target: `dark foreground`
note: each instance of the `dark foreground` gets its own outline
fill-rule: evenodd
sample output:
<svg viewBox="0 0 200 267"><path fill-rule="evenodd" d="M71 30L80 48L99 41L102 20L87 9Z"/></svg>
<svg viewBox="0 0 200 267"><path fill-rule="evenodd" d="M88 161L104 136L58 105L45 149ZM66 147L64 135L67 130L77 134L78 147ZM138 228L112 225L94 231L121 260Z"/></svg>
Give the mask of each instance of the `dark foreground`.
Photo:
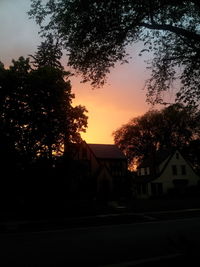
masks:
<svg viewBox="0 0 200 267"><path fill-rule="evenodd" d="M2 220L0 224L0 266L6 265L37 266L49 265L58 266L58 265L65 266L136 266L168 266L171 264L183 265L200 264L199 254L200 240L200 199L182 199L138 200L133 202L129 207L121 206L102 206L95 210L82 209L82 213L75 212L74 215L65 213L65 216L44 218L40 219L36 218L18 220L12 217Z"/></svg>
<svg viewBox="0 0 200 267"><path fill-rule="evenodd" d="M117 203L110 203L106 205L88 205L76 206L70 209L58 210L56 214L51 211L47 214L44 209L39 214L37 209L24 211L23 214L17 213L1 213L0 222L0 233L17 232L21 232L55 230L78 227L86 227L106 225L124 224L146 222L173 219L182 219L187 218L200 217L200 198L195 197L191 198L172 198L137 200L127 203L121 203L117 205Z"/></svg>
<svg viewBox="0 0 200 267"><path fill-rule="evenodd" d="M200 217L193 218L155 221L113 225L108 225L85 227L80 227L39 231L1 233L0 236L0 266L7 264L26 266L60 265L65 266L103 266L107 265L128 266L158 266L171 263L181 263L186 262L190 264L200 260L198 254L200 243Z"/></svg>

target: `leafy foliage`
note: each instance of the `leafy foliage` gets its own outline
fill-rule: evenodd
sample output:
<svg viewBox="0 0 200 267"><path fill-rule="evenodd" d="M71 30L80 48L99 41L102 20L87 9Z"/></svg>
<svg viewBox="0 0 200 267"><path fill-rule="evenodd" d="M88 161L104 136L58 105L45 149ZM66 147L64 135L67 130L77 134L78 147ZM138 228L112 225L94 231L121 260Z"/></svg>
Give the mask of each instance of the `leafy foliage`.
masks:
<svg viewBox="0 0 200 267"><path fill-rule="evenodd" d="M200 68L200 6L199 1L161 0L149 0L139 1L125 0L121 1L115 0L51 0L47 1L37 0L32 0L32 5L28 15L34 18L41 27L41 32L45 37L51 32L57 37L65 49L67 49L69 56L69 65L75 68L78 72L82 73L84 81L91 80L94 87L105 83L106 76L117 61L126 62L127 57L126 46L138 41L143 41L145 48L141 53L153 51L154 57L150 66L152 73L151 78L147 81L146 86L148 90L147 96L147 100L152 103L162 103L162 92L168 90L175 79L180 79L181 83L181 87L177 95L177 100L194 105L198 105L200 90L199 86Z"/></svg>
<svg viewBox="0 0 200 267"><path fill-rule="evenodd" d="M169 150L174 147L183 148L190 144L192 140L197 140L200 136L200 132L199 113L193 108L184 107L183 105L179 104L174 104L163 109L159 111L157 110L153 110L146 113L142 116L134 118L129 122L127 124L123 125L113 133L115 142L122 151L127 155L130 164L138 164L143 158L154 155L158 150Z"/></svg>
<svg viewBox="0 0 200 267"><path fill-rule="evenodd" d="M38 49L35 55L30 55L30 57L34 60L31 62L36 69L40 67L46 67L44 66L52 67L58 69L63 70L63 67L60 62L62 55L61 47L57 39L56 43L53 38L52 34L49 34L46 39L45 41L41 42L41 43L38 47Z"/></svg>
<svg viewBox="0 0 200 267"><path fill-rule="evenodd" d="M74 96L71 91L71 85L69 79L70 73L65 71L59 60L62 55L60 46L50 37L38 47L38 51L31 57L32 63L29 58L20 57L18 60L13 60L11 65L7 70L0 61L0 148L1 150L0 161L1 170L4 175L0 182L0 206L1 210L5 216L13 216L16 221L16 216L28 219L38 216L44 218L43 216L61 216L66 209L65 202L70 196L72 189L73 180L77 166L71 159L71 152L68 148L70 144L77 143L81 141L80 133L86 130L87 124L86 108L83 106L73 106L72 103Z"/></svg>
<svg viewBox="0 0 200 267"><path fill-rule="evenodd" d="M13 159L13 164L23 163L25 166L32 161L40 156L44 156L51 159L55 153L62 153L61 148L71 142L81 142L80 132L85 131L87 124L86 108L82 106L72 107L72 101L74 96L71 92L71 85L68 79L69 73L64 71L63 67L58 62L59 58L49 56L50 60L46 60L49 55L45 53L47 44L42 44L34 56L34 64L31 66L29 58L20 57L17 61L13 60L13 64L7 69L0 63L0 118L1 140L1 146L4 152L8 154L7 161L11 155L20 157L20 160Z"/></svg>

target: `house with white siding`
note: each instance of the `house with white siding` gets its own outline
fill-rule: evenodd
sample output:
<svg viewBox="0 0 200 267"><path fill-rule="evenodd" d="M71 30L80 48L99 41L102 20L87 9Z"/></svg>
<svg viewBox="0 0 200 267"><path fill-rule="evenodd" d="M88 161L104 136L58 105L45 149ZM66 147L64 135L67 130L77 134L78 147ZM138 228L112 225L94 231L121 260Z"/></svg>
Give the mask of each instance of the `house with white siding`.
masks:
<svg viewBox="0 0 200 267"><path fill-rule="evenodd" d="M200 178L195 172L191 164L187 161L179 150L176 150L170 153L166 152L162 152L158 153L151 158L146 160L140 164L137 169L137 174L134 178L135 197L140 198L146 198L165 195L173 191L177 194L182 194L186 192L190 188L199 185Z"/></svg>

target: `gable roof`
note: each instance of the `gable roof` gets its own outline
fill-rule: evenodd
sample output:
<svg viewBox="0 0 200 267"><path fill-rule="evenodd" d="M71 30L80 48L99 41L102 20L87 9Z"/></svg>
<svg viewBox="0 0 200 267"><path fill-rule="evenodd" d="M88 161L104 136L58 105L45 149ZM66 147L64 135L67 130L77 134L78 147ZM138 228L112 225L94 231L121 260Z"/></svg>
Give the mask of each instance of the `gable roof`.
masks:
<svg viewBox="0 0 200 267"><path fill-rule="evenodd" d="M170 150L172 151L167 150L163 150L161 151L157 151L155 154L154 158L152 157L150 157L144 158L140 165L139 164L138 169L141 168L150 167L155 164L157 166L161 164L163 162L173 154L174 154L175 151L173 150L174 151Z"/></svg>
<svg viewBox="0 0 200 267"><path fill-rule="evenodd" d="M112 144L88 144L89 147L92 151L96 157L96 158L103 159L126 159L125 155L121 152L117 146Z"/></svg>
<svg viewBox="0 0 200 267"><path fill-rule="evenodd" d="M165 164L163 165L161 170L157 173L153 175L151 172L150 175L146 175L138 176L135 177L134 180L137 184L137 182L142 183L146 183L155 180L164 172L170 161L174 155L174 154L178 152L182 157L184 160L190 167L194 173L198 175L193 168L190 162L187 160L186 159L180 151L181 150L175 149L174 148L173 152L169 153L167 157L167 153L165 154L163 154L163 157L161 156L160 161L159 159L157 163L156 161L156 166L157 166L166 160ZM150 166L141 164L140 166L145 167L152 167ZM162 155L163 151L162 153L161 151L161 155ZM152 162L151 160L150 162Z"/></svg>

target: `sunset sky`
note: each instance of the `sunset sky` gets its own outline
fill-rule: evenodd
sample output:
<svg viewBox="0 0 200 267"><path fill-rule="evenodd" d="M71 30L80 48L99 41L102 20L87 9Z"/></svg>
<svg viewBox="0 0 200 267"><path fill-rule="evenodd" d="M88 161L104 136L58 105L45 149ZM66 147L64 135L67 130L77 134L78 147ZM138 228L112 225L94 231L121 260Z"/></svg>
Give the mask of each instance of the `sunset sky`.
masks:
<svg viewBox="0 0 200 267"><path fill-rule="evenodd" d="M84 84L80 83L80 77L74 77L71 80L73 93L75 93L74 105L80 104L86 106L89 116L87 133L82 135L83 139L90 143L113 143L112 132L123 124L128 122L131 118L143 114L151 107L145 103L145 96L146 92L142 89L149 74L145 68L144 57L138 57L140 47L138 44L136 48L129 48L132 58L128 64L121 65L117 64L115 68L110 71L107 84L103 88L93 90L89 84ZM20 56L26 57L36 51L41 40L38 34L39 29L34 20L30 20L26 13L30 7L30 0L0 0L0 59L6 67L10 65L12 59L16 59ZM64 67L68 64L64 58Z"/></svg>

